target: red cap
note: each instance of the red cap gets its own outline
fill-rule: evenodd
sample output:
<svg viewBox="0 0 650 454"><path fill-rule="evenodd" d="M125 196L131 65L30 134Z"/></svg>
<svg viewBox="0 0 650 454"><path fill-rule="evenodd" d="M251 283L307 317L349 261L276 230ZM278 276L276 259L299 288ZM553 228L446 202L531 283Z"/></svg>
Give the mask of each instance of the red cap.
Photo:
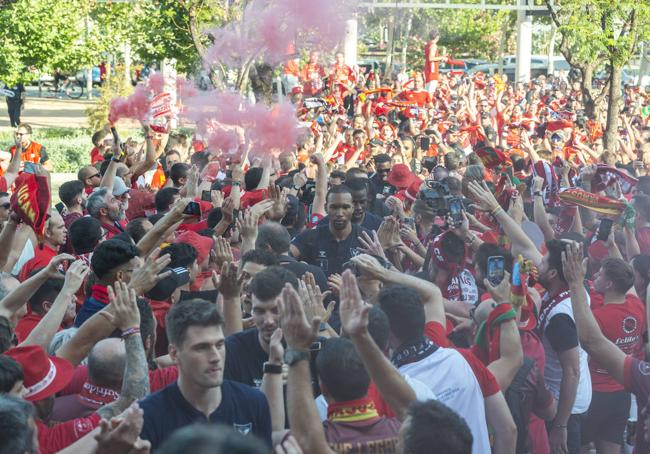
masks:
<svg viewBox="0 0 650 454"><path fill-rule="evenodd" d="M27 392L23 396L24 399L33 402L44 399L54 394L62 389L69 383L72 378L74 370L73 366L65 359L54 356L48 356L44 350L39 346L14 347L4 353L18 362L23 367L24 380L23 382Z"/></svg>
<svg viewBox="0 0 650 454"><path fill-rule="evenodd" d="M395 164L392 168L387 178L387 182L392 185L400 189L404 189L409 187L418 177L414 174L413 174L408 166L404 164Z"/></svg>
<svg viewBox="0 0 650 454"><path fill-rule="evenodd" d="M209 257L211 249L213 245L213 240L210 238L188 230L178 235L175 240L175 243L185 243L194 247L197 252L197 263L201 264Z"/></svg>
<svg viewBox="0 0 650 454"><path fill-rule="evenodd" d="M303 89L302 86L294 86L291 91L291 95L301 94L303 93Z"/></svg>

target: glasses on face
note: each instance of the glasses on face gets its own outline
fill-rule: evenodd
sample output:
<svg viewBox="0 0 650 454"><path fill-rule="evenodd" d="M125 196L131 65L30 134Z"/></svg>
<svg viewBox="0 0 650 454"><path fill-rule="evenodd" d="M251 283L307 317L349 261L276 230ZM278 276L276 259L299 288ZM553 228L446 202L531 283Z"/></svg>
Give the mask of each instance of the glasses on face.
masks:
<svg viewBox="0 0 650 454"><path fill-rule="evenodd" d="M387 169L378 169L377 172L380 173L388 173L390 172L390 168L385 168Z"/></svg>
<svg viewBox="0 0 650 454"><path fill-rule="evenodd" d="M5 202L7 203L0 204L0 207L6 209L4 210L8 210L10 207L10 202Z"/></svg>
<svg viewBox="0 0 650 454"><path fill-rule="evenodd" d="M100 177L100 173L96 173L88 177L87 178L87 179L91 179L96 177Z"/></svg>

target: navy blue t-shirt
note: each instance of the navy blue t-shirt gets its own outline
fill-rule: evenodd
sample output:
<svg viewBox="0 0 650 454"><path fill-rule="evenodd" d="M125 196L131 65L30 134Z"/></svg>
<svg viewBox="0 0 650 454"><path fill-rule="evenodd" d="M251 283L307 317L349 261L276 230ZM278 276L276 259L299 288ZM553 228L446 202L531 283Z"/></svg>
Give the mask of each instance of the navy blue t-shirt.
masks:
<svg viewBox="0 0 650 454"><path fill-rule="evenodd" d="M364 215L364 219L359 225L368 230L373 230L378 231L380 226L383 221L383 219L369 211L366 211ZM324 216L318 223L318 225L329 225L329 216Z"/></svg>
<svg viewBox="0 0 650 454"><path fill-rule="evenodd" d="M352 224L352 230L349 236L343 241L338 241L331 233L328 225L320 225L313 229L305 231L298 235L291 243L299 250L301 255L300 259L310 264L318 266L322 269L326 276L336 273L342 273L343 269L343 264L350 260L352 257L360 254L359 249L361 245L358 239L362 232L370 233L360 225Z"/></svg>
<svg viewBox="0 0 650 454"><path fill-rule="evenodd" d="M263 375L263 366L264 362L268 361L268 353L262 349L259 340L257 328L251 328L226 337L226 359L224 369L224 379L231 380L251 386L258 387L261 382Z"/></svg>
<svg viewBox="0 0 650 454"><path fill-rule="evenodd" d="M176 382L171 384L159 391L148 396L138 403L144 412L144 422L140 437L151 442L153 452L176 430L196 422L228 425L243 433L252 433L264 441L271 448L271 420L269 407L265 396L259 391L249 386L227 380L221 385L222 400L219 406L208 418L184 399Z"/></svg>

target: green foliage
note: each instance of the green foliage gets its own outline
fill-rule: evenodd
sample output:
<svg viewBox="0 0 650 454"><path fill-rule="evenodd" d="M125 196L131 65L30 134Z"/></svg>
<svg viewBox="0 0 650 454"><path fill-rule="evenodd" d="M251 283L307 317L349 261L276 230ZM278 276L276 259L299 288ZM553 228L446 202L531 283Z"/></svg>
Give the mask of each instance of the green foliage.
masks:
<svg viewBox="0 0 650 454"><path fill-rule="evenodd" d="M119 97L125 97L132 93L133 89L128 80L126 82L123 77L114 76L107 79L99 90L100 96L96 103L92 106L86 109L86 115L88 119L88 123L92 131L96 131L103 128L108 122L108 116L110 108L110 103L112 99ZM124 68L119 66L116 69L116 74L124 74Z"/></svg>

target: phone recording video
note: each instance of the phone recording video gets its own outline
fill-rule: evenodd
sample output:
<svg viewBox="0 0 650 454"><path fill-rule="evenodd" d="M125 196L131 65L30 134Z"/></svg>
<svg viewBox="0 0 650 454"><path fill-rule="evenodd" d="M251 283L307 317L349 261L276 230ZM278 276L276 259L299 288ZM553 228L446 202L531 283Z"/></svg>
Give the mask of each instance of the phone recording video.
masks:
<svg viewBox="0 0 650 454"><path fill-rule="evenodd" d="M463 221L463 217L462 213L463 209L462 200L458 198L453 198L455 199L450 200L448 204L450 214L452 221L454 225L460 225Z"/></svg>
<svg viewBox="0 0 650 454"><path fill-rule="evenodd" d="M487 263L487 278L490 283L495 286L499 284L503 280L505 273L505 260L503 256L489 256Z"/></svg>
<svg viewBox="0 0 650 454"><path fill-rule="evenodd" d="M602 219L598 228L597 239L606 242L610 235L613 223L613 220L609 219Z"/></svg>
<svg viewBox="0 0 650 454"><path fill-rule="evenodd" d="M201 214L200 209L200 205L198 202L192 201L188 203L188 204L183 212L184 214L189 215L199 215Z"/></svg>

